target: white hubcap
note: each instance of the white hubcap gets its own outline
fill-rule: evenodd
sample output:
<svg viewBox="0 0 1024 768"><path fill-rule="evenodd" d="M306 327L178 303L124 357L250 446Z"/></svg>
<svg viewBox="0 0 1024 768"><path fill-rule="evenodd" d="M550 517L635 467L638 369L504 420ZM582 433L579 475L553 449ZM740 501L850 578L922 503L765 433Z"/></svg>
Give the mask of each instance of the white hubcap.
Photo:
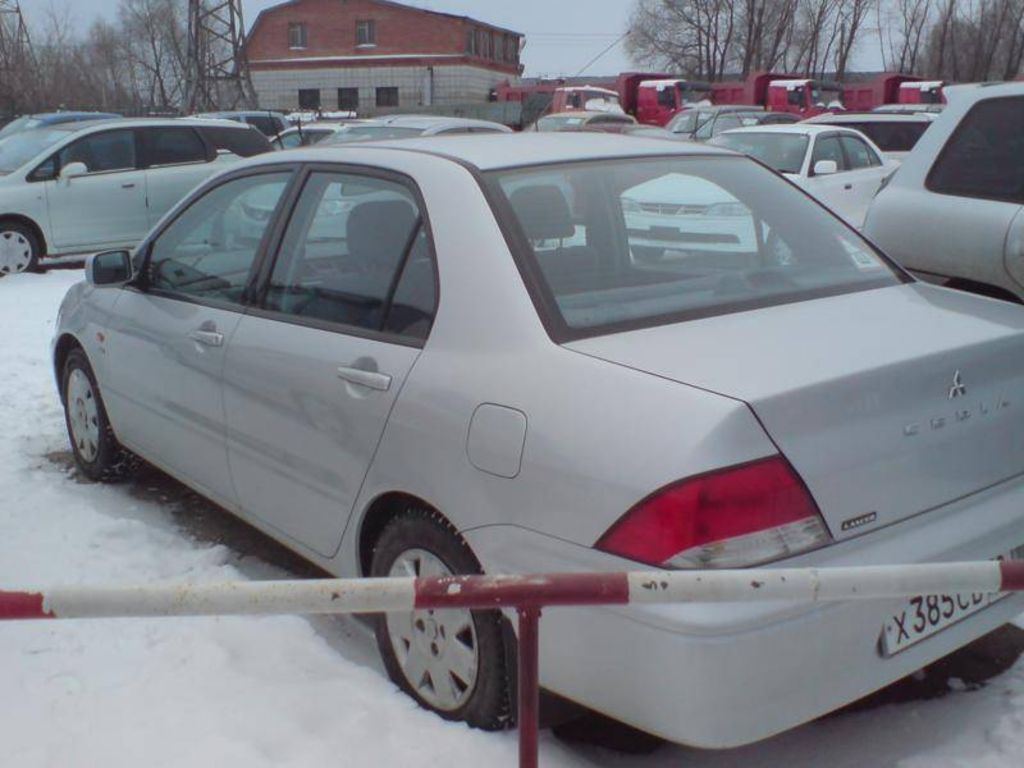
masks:
<svg viewBox="0 0 1024 768"><path fill-rule="evenodd" d="M76 368L70 374L66 392L68 416L71 438L81 459L89 463L94 461L98 453L100 434L96 399L91 383L87 375L80 369Z"/></svg>
<svg viewBox="0 0 1024 768"><path fill-rule="evenodd" d="M441 711L453 711L463 706L473 693L478 676L479 652L471 611L462 609L415 610L410 613L388 613L386 619L389 637L395 654L408 682L427 703ZM388 574L392 577L436 577L453 575L450 569L436 556L424 550L413 549L400 554Z"/></svg>
<svg viewBox="0 0 1024 768"><path fill-rule="evenodd" d="M32 245L22 233L16 231L0 229L0 274L8 274L21 272L28 268L32 255Z"/></svg>

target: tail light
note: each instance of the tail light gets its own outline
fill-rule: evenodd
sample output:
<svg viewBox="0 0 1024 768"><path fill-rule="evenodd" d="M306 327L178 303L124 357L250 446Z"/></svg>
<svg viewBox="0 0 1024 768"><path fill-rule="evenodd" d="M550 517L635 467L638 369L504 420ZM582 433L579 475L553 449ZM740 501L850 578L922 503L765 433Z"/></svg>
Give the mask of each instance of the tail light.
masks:
<svg viewBox="0 0 1024 768"><path fill-rule="evenodd" d="M736 568L760 564L824 546L832 540L816 505L802 481L782 455L686 479L666 487L640 502L611 527L595 545L600 550L630 559L666 568Z"/></svg>

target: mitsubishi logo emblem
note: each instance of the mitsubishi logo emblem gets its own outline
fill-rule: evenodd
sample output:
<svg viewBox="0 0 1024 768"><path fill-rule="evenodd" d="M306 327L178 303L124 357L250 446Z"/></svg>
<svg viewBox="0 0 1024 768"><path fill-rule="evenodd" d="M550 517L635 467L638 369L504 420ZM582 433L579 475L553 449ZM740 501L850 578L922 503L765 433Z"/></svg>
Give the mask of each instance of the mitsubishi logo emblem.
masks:
<svg viewBox="0 0 1024 768"><path fill-rule="evenodd" d="M953 383L949 391L948 399L953 399L966 395L966 387L962 382L961 377L961 373L958 369L953 376Z"/></svg>

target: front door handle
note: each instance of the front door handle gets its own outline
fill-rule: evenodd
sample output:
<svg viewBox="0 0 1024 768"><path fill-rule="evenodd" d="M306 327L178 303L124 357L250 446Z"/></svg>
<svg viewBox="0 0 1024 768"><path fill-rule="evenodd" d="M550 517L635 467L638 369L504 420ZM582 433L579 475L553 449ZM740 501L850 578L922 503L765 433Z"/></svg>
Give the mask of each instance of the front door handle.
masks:
<svg viewBox="0 0 1024 768"><path fill-rule="evenodd" d="M392 376L385 374L352 367L339 367L337 373L339 378L349 383L379 391L385 392L389 390L392 382Z"/></svg>
<svg viewBox="0 0 1024 768"><path fill-rule="evenodd" d="M189 333L189 338L196 342L205 346L214 347L219 347L223 346L224 340L223 334L213 331L197 329Z"/></svg>
<svg viewBox="0 0 1024 768"><path fill-rule="evenodd" d="M127 183L122 183L121 188L126 189L132 189L136 187L136 184L132 182L125 182Z"/></svg>
<svg viewBox="0 0 1024 768"><path fill-rule="evenodd" d="M852 190L853 186L852 183L848 183L844 185L844 189L847 190Z"/></svg>

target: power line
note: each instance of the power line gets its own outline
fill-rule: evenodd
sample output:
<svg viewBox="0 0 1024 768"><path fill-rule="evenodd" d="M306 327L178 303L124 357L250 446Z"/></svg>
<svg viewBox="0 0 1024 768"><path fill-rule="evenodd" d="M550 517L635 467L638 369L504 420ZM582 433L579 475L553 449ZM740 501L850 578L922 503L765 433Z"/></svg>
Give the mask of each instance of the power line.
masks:
<svg viewBox="0 0 1024 768"><path fill-rule="evenodd" d="M627 29L624 33L592 59L573 76L576 77L580 76L594 64L622 42L630 33L632 31Z"/></svg>

